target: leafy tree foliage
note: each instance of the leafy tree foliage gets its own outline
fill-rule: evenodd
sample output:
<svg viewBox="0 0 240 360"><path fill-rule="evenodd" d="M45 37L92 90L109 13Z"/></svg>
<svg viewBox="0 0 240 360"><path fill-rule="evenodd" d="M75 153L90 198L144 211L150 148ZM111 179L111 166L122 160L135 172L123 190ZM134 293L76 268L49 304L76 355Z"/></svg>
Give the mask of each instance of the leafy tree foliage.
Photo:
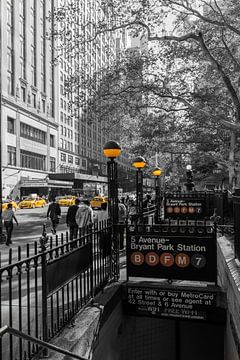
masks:
<svg viewBox="0 0 240 360"><path fill-rule="evenodd" d="M240 4L237 0L104 0L99 2L103 16L96 17L96 23L83 22L78 36L72 33L70 24L74 23L75 1L68 2L68 7L56 9L55 16L64 24L60 35L70 41L65 44L70 53L78 50L83 53L86 43L96 46L99 39L107 34L122 34L127 33L140 42L138 48L120 52L116 60L111 62L110 66L94 73L90 77L74 72L65 84L69 91L78 88L78 104L83 104L91 119L98 117L107 129L114 127L120 130L122 138L133 153L138 153L151 157L157 151L167 163L173 154L180 154L179 168L191 158L199 174L204 174L218 165L228 168L230 183L233 186L240 181L240 177L235 167L235 161L238 151L236 140L240 127L240 96L239 92L240 76L240 51L239 47L240 31ZM83 30L89 29L88 35L83 36Z"/></svg>

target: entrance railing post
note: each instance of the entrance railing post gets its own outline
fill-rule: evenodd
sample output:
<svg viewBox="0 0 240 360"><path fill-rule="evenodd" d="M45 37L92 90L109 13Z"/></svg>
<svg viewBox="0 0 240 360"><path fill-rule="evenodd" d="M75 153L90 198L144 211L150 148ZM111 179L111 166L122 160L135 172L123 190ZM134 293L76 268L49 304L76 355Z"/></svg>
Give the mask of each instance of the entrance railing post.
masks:
<svg viewBox="0 0 240 360"><path fill-rule="evenodd" d="M48 320L47 307L47 271L46 250L46 246L48 239L46 231L46 226L44 223L43 228L43 230L42 235L40 239L41 255L41 262L42 268L41 266L42 284L42 321L43 341L47 342L48 338L48 323L47 318ZM48 357L48 349L44 348L42 352L43 356L44 357Z"/></svg>

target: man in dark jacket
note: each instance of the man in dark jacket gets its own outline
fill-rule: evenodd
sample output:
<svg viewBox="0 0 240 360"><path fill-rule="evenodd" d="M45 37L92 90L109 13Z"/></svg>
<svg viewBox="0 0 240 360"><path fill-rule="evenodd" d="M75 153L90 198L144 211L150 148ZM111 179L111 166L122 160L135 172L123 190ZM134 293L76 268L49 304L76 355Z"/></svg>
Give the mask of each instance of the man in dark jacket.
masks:
<svg viewBox="0 0 240 360"><path fill-rule="evenodd" d="M76 239L77 238L78 230L78 225L75 218L77 210L78 210L80 201L77 197L75 200L75 205L70 206L67 213L66 217L66 221L68 228L69 226L70 234L70 240Z"/></svg>
<svg viewBox="0 0 240 360"><path fill-rule="evenodd" d="M49 218L50 217L52 225L52 233L55 234L56 234L56 229L58 222L59 224L59 219L61 216L61 210L59 204L55 202L55 198L53 198L52 201L53 202L49 205L47 213L47 218Z"/></svg>

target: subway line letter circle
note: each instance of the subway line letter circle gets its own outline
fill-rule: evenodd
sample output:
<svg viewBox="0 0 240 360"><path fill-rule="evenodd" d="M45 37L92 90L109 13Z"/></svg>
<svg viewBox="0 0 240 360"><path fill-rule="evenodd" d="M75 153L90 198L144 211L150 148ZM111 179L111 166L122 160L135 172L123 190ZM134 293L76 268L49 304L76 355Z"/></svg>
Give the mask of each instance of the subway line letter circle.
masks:
<svg viewBox="0 0 240 360"><path fill-rule="evenodd" d="M166 252L162 254L161 254L160 258L160 262L162 266L169 267L171 267L174 263L174 256L170 253Z"/></svg>
<svg viewBox="0 0 240 360"><path fill-rule="evenodd" d="M158 264L159 262L159 256L154 252L150 252L146 254L145 259L146 263L150 266L154 266Z"/></svg>
<svg viewBox="0 0 240 360"><path fill-rule="evenodd" d="M131 262L135 265L142 265L144 262L144 255L140 252L135 252L131 254Z"/></svg>
<svg viewBox="0 0 240 360"><path fill-rule="evenodd" d="M178 267L184 268L188 266L189 266L190 262L190 259L188 255L184 253L179 253L175 258L175 262Z"/></svg>

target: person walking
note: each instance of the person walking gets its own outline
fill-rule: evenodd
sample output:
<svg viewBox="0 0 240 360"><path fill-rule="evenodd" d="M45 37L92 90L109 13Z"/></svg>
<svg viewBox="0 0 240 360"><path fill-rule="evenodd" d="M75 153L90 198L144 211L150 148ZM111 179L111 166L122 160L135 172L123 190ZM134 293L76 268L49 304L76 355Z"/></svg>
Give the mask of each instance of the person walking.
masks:
<svg viewBox="0 0 240 360"><path fill-rule="evenodd" d="M16 218L12 209L12 205L10 202L7 206L7 208L2 214L2 218L4 222L4 225L6 229L7 237L5 245L8 246L11 244L12 244L11 238L13 229L13 218L16 223L18 227L18 222Z"/></svg>
<svg viewBox="0 0 240 360"><path fill-rule="evenodd" d="M119 202L118 207L118 214L119 220L118 218L119 228L119 246L120 250L123 250L124 246L124 237L125 233L126 217L127 214L126 207L123 202Z"/></svg>
<svg viewBox="0 0 240 360"><path fill-rule="evenodd" d="M97 211L94 212L94 223L100 223L107 220L108 219L109 219L108 209L107 208L108 206L107 202L105 202L101 204L101 209Z"/></svg>
<svg viewBox="0 0 240 360"><path fill-rule="evenodd" d="M58 223L59 225L59 220L61 216L61 210L59 205L56 201L54 197L52 200L52 203L49 205L47 213L47 218L49 219L50 217L52 225L52 229L51 230L53 234L56 234L56 230Z"/></svg>
<svg viewBox="0 0 240 360"><path fill-rule="evenodd" d="M88 199L84 199L83 201L82 199L82 205L81 202L76 213L75 218L77 224L79 229L83 228L92 224L93 224L94 219L93 215L93 211L91 207L90 206L90 202Z"/></svg>
<svg viewBox="0 0 240 360"><path fill-rule="evenodd" d="M68 209L68 211L66 217L66 222L70 232L70 240L76 239L78 234L78 225L75 218L77 211L79 207L80 201L77 197L75 200L75 204L70 206Z"/></svg>

